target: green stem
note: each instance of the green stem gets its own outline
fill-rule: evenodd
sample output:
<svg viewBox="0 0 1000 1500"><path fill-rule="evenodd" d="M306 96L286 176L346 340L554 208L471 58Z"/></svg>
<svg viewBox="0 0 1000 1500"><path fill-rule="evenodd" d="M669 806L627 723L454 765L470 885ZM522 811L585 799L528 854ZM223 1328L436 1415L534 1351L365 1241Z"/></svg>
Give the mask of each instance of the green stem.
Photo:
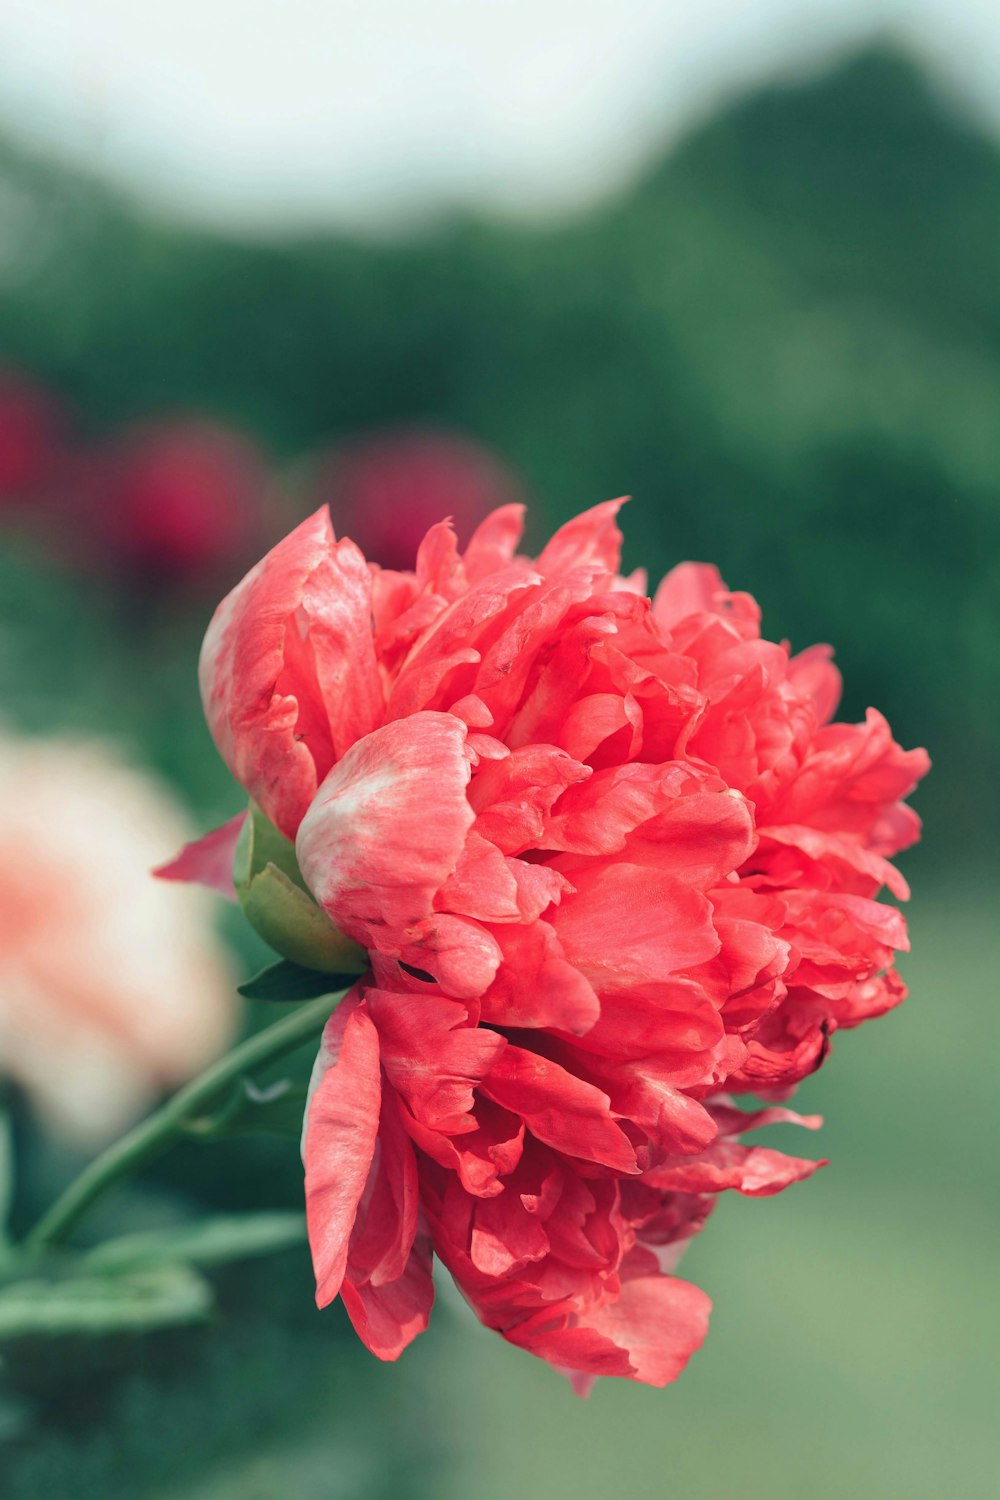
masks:
<svg viewBox="0 0 1000 1500"><path fill-rule="evenodd" d="M169 1099L162 1107L91 1162L54 1203L24 1239L23 1248L34 1252L64 1240L93 1202L109 1188L167 1148L182 1130L190 1117L214 1101L223 1090L249 1071L287 1055L309 1040L320 1035L340 995L324 996L310 1001L243 1042Z"/></svg>

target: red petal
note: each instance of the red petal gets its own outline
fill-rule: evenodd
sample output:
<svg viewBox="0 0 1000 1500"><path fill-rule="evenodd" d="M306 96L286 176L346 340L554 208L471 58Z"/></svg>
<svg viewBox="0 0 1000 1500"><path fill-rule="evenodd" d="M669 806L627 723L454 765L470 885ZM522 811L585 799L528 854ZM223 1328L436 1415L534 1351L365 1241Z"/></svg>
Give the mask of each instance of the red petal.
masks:
<svg viewBox="0 0 1000 1500"><path fill-rule="evenodd" d="M200 884L215 890L232 901L236 899L232 870L236 846L247 815L245 811L198 839L185 845L178 855L152 872L159 879Z"/></svg>
<svg viewBox="0 0 1000 1500"><path fill-rule="evenodd" d="M416 1239L402 1274L395 1280L377 1285L366 1281L356 1285L346 1276L341 1289L343 1302L356 1332L371 1352L384 1361L395 1361L413 1339L427 1328L434 1296L431 1240L425 1233L419 1233Z"/></svg>
<svg viewBox="0 0 1000 1500"><path fill-rule="evenodd" d="M538 557L535 565L539 573L547 576L577 567L599 565L614 575L619 572L622 536L614 518L626 500L620 498L601 503L575 517L557 530Z"/></svg>
<svg viewBox="0 0 1000 1500"><path fill-rule="evenodd" d="M669 628L693 614L714 612L718 607L718 601L727 594L726 586L717 568L709 564L687 562L675 566L662 580L653 599L653 612L659 622Z"/></svg>
<svg viewBox="0 0 1000 1500"><path fill-rule="evenodd" d="M624 1282L618 1298L595 1310L591 1317L594 1328L626 1350L636 1380L656 1386L663 1386L676 1379L706 1337L711 1301L701 1289L688 1282L669 1276L644 1276Z"/></svg>
<svg viewBox="0 0 1000 1500"><path fill-rule="evenodd" d="M496 509L481 522L472 535L463 557L466 576L471 584L508 566L514 557L523 532L525 506L518 503L510 503Z"/></svg>
<svg viewBox="0 0 1000 1500"><path fill-rule="evenodd" d="M469 787L469 801L478 815L475 829L506 854L515 855L532 846L547 847L547 820L551 807L568 787L591 776L591 768L576 761L562 749L552 745L531 744L514 750L508 758L480 769Z"/></svg>
<svg viewBox="0 0 1000 1500"><path fill-rule="evenodd" d="M569 962L576 965L597 990L660 981L673 973L712 958L721 946L713 924L711 904L688 884L663 871L632 864L616 863L569 871L576 891L549 915Z"/></svg>
<svg viewBox="0 0 1000 1500"><path fill-rule="evenodd" d="M383 1088L377 1144L349 1243L347 1277L355 1286L367 1281L376 1286L397 1280L405 1269L417 1231L419 1190L416 1159L412 1144L403 1124L401 1102L392 1088Z"/></svg>
<svg viewBox="0 0 1000 1500"><path fill-rule="evenodd" d="M545 1058L511 1045L496 1060L482 1085L483 1093L522 1118L535 1137L570 1156L601 1163L624 1173L636 1172L635 1153L627 1137L611 1117L607 1095Z"/></svg>
<svg viewBox="0 0 1000 1500"><path fill-rule="evenodd" d="M348 744L374 727L383 712L383 700L372 635L370 574L353 542L336 543L325 507L280 542L218 606L203 643L199 671L203 705L214 740L228 767L281 831L292 838L323 776Z"/></svg>
<svg viewBox="0 0 1000 1500"><path fill-rule="evenodd" d="M576 968L567 961L555 932L547 921L539 921L527 926L512 926L494 929L494 935L503 955L503 961L490 988L483 997L481 1015L484 1021L510 1027L550 1028L578 1035L588 1031L600 1015L600 1003L592 986Z"/></svg>
<svg viewBox="0 0 1000 1500"><path fill-rule="evenodd" d="M474 815L464 793L470 774L465 751L466 726L450 714L422 712L384 726L356 742L327 777L301 825L296 847L302 873L315 897L339 927L370 947L380 927L405 928L431 915L436 892L459 863Z"/></svg>
<svg viewBox="0 0 1000 1500"><path fill-rule="evenodd" d="M505 1339L552 1363L590 1376L622 1376L660 1387L676 1379L706 1336L711 1301L699 1288L670 1276L642 1276L625 1282L618 1297L577 1316L571 1306L566 1309L562 1327L556 1321L558 1309L546 1309L504 1333Z"/></svg>
<svg viewBox="0 0 1000 1500"><path fill-rule="evenodd" d="M381 1092L378 1035L370 1018L361 1006L350 1012L345 1025L335 1011L324 1035L319 1060L326 1065L308 1109L305 1137L305 1191L308 1232L317 1284L317 1304L324 1307L338 1295L346 1268L349 1240L373 1156L378 1128Z"/></svg>
<svg viewBox="0 0 1000 1500"><path fill-rule="evenodd" d="M788 678L797 690L813 702L819 724L827 723L832 719L840 700L842 689L841 674L832 661L833 651L830 646L821 644L812 646L792 657L788 664Z"/></svg>
<svg viewBox="0 0 1000 1500"><path fill-rule="evenodd" d="M386 1075L405 1100L414 1117L428 1127L449 1134L472 1129L473 1089L491 1069L507 1042L495 1032L469 1025L467 1008L461 1003L435 995L368 990L365 999L380 1036L382 1062Z"/></svg>

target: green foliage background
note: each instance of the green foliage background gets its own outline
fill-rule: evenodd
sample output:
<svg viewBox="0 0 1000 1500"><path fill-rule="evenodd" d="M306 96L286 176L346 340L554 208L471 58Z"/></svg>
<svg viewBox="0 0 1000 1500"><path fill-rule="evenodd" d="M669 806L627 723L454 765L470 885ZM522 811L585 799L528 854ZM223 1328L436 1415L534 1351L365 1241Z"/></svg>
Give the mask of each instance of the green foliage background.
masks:
<svg viewBox="0 0 1000 1500"><path fill-rule="evenodd" d="M905 863L914 882L912 999L900 1014L840 1043L833 1065L802 1089L803 1106L829 1113L820 1148L835 1164L812 1183L768 1204L726 1203L685 1267L716 1297L714 1333L678 1387L659 1394L605 1382L588 1407L576 1405L555 1375L476 1330L448 1304L399 1368L379 1367L355 1348L337 1313L314 1314L305 1262L292 1253L225 1276L221 1327L133 1344L103 1365L21 1372L0 1406L6 1494L175 1497L543 1495L556 1497L624 1492L791 1497L982 1498L990 1494L993 1288L984 1244L996 1214L984 1199L997 978L992 930L1000 683L1000 150L941 101L907 61L877 51L811 83L770 88L721 113L614 200L577 221L545 229L462 217L391 242L327 236L247 244L156 221L97 183L0 144L0 354L39 373L74 402L93 433L172 406L211 411L251 430L279 461L319 443L389 424L429 421L472 432L516 466L534 500L534 540L554 523L608 495L631 492L626 563L658 574L681 557L707 558L762 601L768 635L836 644L850 717L877 703L905 744L927 743L936 767L920 800L928 839ZM8 548L0 572L0 687L5 717L30 727L112 728L176 783L206 820L239 805L201 726L192 665L211 600L144 614L40 557ZM277 1143L181 1149L119 1213L165 1212L182 1187L224 1207L294 1203L301 1188L287 1146ZM28 1157L23 1216L59 1165Z"/></svg>

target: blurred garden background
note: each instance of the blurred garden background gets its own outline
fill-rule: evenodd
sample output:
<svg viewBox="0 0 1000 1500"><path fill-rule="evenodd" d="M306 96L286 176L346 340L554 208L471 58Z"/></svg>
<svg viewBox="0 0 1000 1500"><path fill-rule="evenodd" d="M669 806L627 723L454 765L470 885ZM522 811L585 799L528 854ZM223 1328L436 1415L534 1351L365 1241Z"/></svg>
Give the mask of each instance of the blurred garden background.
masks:
<svg viewBox="0 0 1000 1500"><path fill-rule="evenodd" d="M626 567L708 559L761 602L770 638L833 642L845 679L844 718L877 704L904 745L927 744L935 769L917 801L926 841L901 861L913 888L908 1004L862 1033L838 1037L832 1062L800 1089L800 1107L825 1114L823 1174L767 1204L728 1200L684 1267L715 1299L711 1337L678 1384L660 1392L605 1380L585 1406L553 1372L480 1330L443 1292L430 1329L396 1366L379 1366L356 1342L339 1308L316 1313L306 1253L296 1248L213 1274L219 1305L208 1324L101 1341L38 1339L0 1363L0 1494L208 1500L546 1496L553 1500L622 1493L871 1500L979 1500L996 1493L995 1093L1000 635L1000 154L996 130L895 44L883 43L744 91L711 111L590 203L551 215L457 208L391 227L205 227L10 129L0 140L0 709L5 735L97 741L149 775L193 831L215 825L241 807L200 716L195 669L199 641L217 599L294 520L328 499L336 525L389 564L402 531L449 511L467 535L482 508L514 496L529 501L532 543L579 509L626 492ZM91 1238L215 1211L298 1207L302 1182L294 1139L254 1137L179 1147L86 1222ZM41 1128L29 1095L8 1092L17 1170L12 1224L24 1229L80 1159L66 1134ZM266 957L230 911L219 911L220 963L244 978ZM0 836L0 888L15 889L27 834ZM268 1007L258 1002L218 1026L258 1026Z"/></svg>

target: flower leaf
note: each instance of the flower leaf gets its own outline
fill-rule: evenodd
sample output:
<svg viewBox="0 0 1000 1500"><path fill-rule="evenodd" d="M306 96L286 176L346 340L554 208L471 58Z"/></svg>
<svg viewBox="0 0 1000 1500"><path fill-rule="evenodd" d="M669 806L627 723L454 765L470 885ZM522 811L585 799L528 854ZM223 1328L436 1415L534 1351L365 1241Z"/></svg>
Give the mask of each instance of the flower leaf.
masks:
<svg viewBox="0 0 1000 1500"><path fill-rule="evenodd" d="M160 1263L129 1275L115 1276L99 1274L70 1275L64 1279L33 1279L14 1282L0 1289L0 1344L31 1338L53 1338L72 1335L99 1336L120 1333L141 1333L165 1327L198 1322L208 1317L213 1304L211 1288L191 1266Z"/></svg>
<svg viewBox="0 0 1000 1500"><path fill-rule="evenodd" d="M184 1225L127 1235L103 1243L88 1253L85 1264L88 1268L105 1274L139 1272L147 1268L184 1262L188 1266L205 1268L272 1253L306 1242L306 1227L304 1214L292 1211L272 1211L217 1216Z"/></svg>
<svg viewBox="0 0 1000 1500"><path fill-rule="evenodd" d="M333 974L306 968L289 960L282 960L267 967L238 987L238 993L248 999L281 1002L295 1002L337 992L350 986L357 974Z"/></svg>

